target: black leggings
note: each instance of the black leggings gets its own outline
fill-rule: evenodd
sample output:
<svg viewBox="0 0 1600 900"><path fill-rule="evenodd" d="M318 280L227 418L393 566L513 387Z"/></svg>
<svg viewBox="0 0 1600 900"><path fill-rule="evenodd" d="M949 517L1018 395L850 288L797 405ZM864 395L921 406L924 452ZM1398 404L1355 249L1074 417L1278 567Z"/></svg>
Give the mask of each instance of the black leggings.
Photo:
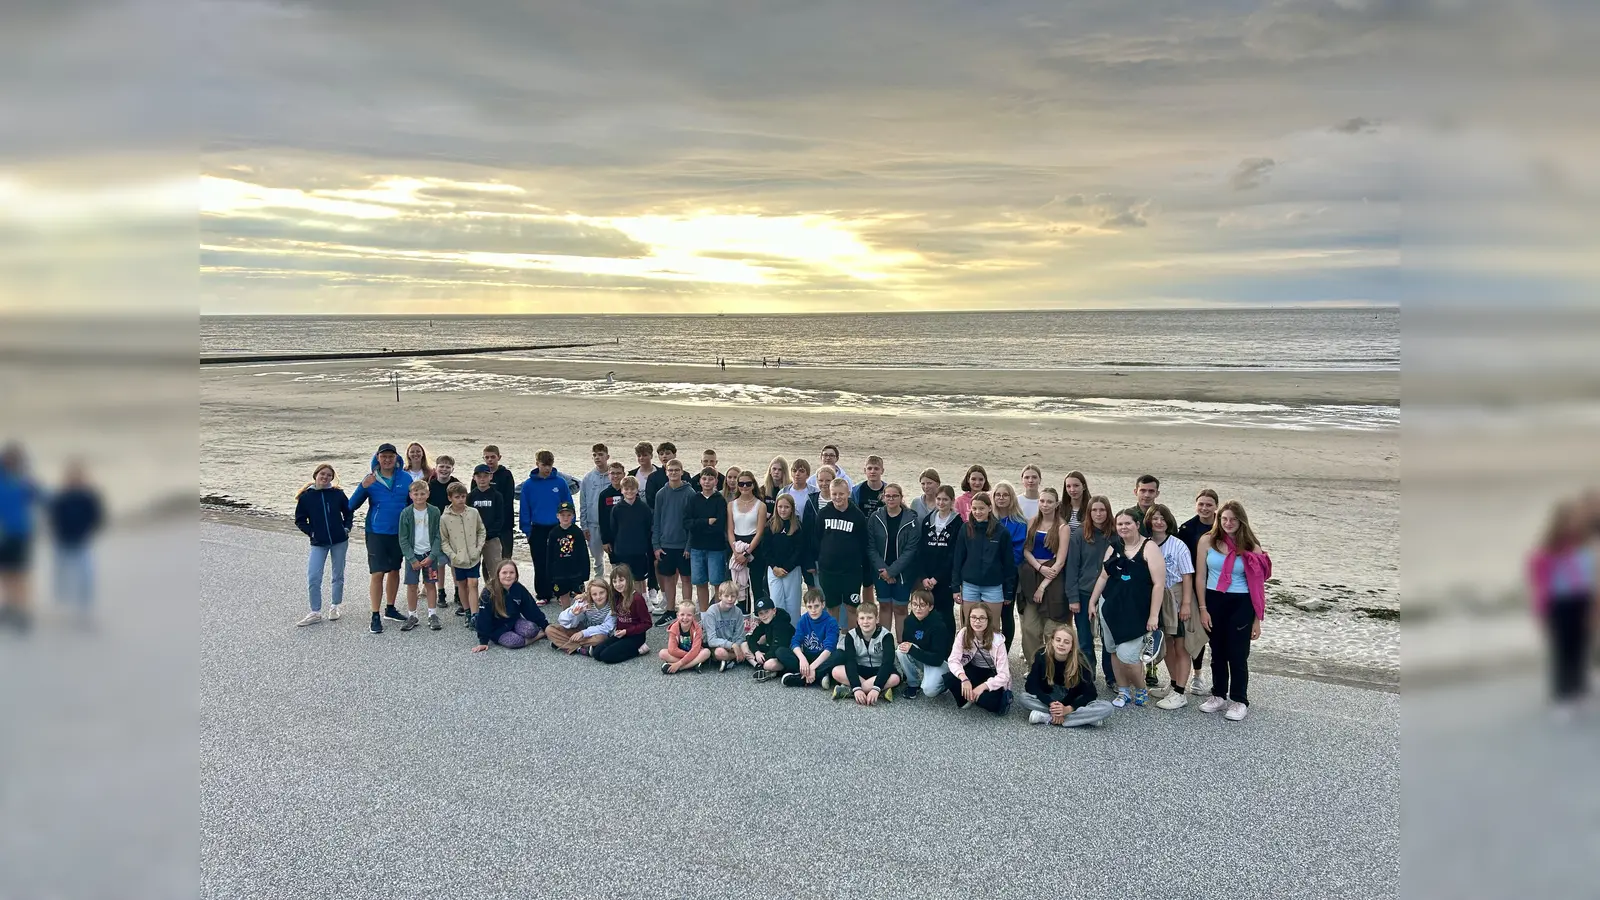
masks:
<svg viewBox="0 0 1600 900"><path fill-rule="evenodd" d="M592 658L606 664L616 664L637 658L639 649L645 642L647 631L620 637L612 636L591 651Z"/></svg>
<svg viewBox="0 0 1600 900"><path fill-rule="evenodd" d="M1553 696L1559 700L1571 700L1582 696L1588 692L1589 664L1588 657L1592 639L1592 601L1587 597L1557 597L1552 600L1547 620L1551 649L1551 672Z"/></svg>
<svg viewBox="0 0 1600 900"><path fill-rule="evenodd" d="M1003 715L1009 706L1006 695L1010 692L1003 690L986 690L977 700L978 706L998 715ZM963 667L968 681L975 685L983 683L996 676L996 669L978 667L969 664ZM961 694L962 680L948 670L943 676L946 688L958 706L965 702Z"/></svg>
<svg viewBox="0 0 1600 900"><path fill-rule="evenodd" d="M798 673L800 669L799 660L793 649L785 647L778 650L773 656L780 664L784 673ZM818 674L818 681L819 685L822 676L828 674L835 663L838 654L830 654L828 660L824 661L822 669Z"/></svg>
<svg viewBox="0 0 1600 900"><path fill-rule="evenodd" d="M1212 695L1248 705L1248 659L1251 643L1250 634L1255 618L1254 605L1248 593L1226 593L1208 589L1206 593L1206 606L1212 622L1210 641L1212 656Z"/></svg>

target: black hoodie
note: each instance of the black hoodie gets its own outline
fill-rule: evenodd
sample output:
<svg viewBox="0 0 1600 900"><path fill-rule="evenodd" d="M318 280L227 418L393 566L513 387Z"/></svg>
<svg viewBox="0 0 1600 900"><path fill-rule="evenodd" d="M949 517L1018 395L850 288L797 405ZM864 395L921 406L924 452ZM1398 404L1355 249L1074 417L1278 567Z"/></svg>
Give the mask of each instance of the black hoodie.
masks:
<svg viewBox="0 0 1600 900"><path fill-rule="evenodd" d="M958 531L952 566L953 585L959 590L959 584L968 583L980 587L1003 586L1005 598L1011 598L1015 592L1018 572L1014 560L1011 535L1005 526L991 516L987 522L967 521Z"/></svg>
<svg viewBox="0 0 1600 900"><path fill-rule="evenodd" d="M641 494L637 496L632 504L622 500L612 507L608 516L612 539L613 557L621 559L635 559L652 556L653 511ZM634 573L637 578L642 573Z"/></svg>
<svg viewBox="0 0 1600 900"><path fill-rule="evenodd" d="M491 486L500 492L504 499L503 509L504 517L502 529L499 533L509 551L516 524L515 506L518 496L518 489L515 475L502 463L491 476ZM495 534L495 532L488 531L486 525L486 534Z"/></svg>
<svg viewBox="0 0 1600 900"><path fill-rule="evenodd" d="M807 561L809 542L809 536L803 524L793 535L789 534L787 528L774 532L769 528L763 536L760 546L763 565L769 568L781 568L790 571L803 567Z"/></svg>
<svg viewBox="0 0 1600 900"><path fill-rule="evenodd" d="M510 528L509 521L511 517L510 509L498 487L491 483L487 490L480 490L474 485L470 490L468 496L468 505L476 509L483 523L486 535L492 539L501 538Z"/></svg>
<svg viewBox="0 0 1600 900"><path fill-rule="evenodd" d="M601 544L612 546L614 552L615 534L611 512L614 506L622 502L622 491L608 484L606 488L599 494L598 510L601 540Z"/></svg>
<svg viewBox="0 0 1600 900"><path fill-rule="evenodd" d="M547 554L545 558L551 580L560 583L563 588L576 586L588 580L591 571L587 540L579 527L575 524L565 527L558 525L549 531Z"/></svg>
<svg viewBox="0 0 1600 900"><path fill-rule="evenodd" d="M758 623L749 636L748 641L751 652L758 651L765 653L769 658L775 655L779 650L788 649L795 633L795 628L787 611L782 609L776 609L772 620L767 623Z"/></svg>
<svg viewBox="0 0 1600 900"><path fill-rule="evenodd" d="M819 510L816 521L816 533L812 540L817 571L852 575L860 572L866 579L871 577L868 549L867 522L859 507L850 502L842 512L830 502Z"/></svg>
<svg viewBox="0 0 1600 900"><path fill-rule="evenodd" d="M699 491L689 498L684 517L685 526L690 536L689 549L705 551L727 551L728 501L721 493L715 491L708 497Z"/></svg>
<svg viewBox="0 0 1600 900"><path fill-rule="evenodd" d="M916 554L917 581L933 577L942 585L950 587L950 579L953 569L955 545L964 525L962 518L952 512L952 517L942 530L936 526L935 518L938 514L936 510L923 518L920 527L919 545Z"/></svg>
<svg viewBox="0 0 1600 900"><path fill-rule="evenodd" d="M947 662L953 643L953 636L941 616L932 611L920 621L913 615L908 615L902 625L902 640L913 645L908 655L927 666L937 666Z"/></svg>
<svg viewBox="0 0 1600 900"><path fill-rule="evenodd" d="M1089 678L1085 674L1085 662L1080 653L1080 661L1077 684L1066 687L1066 696L1060 702L1077 710L1098 698L1092 677L1093 668L1087 670ZM1045 674L1049 651L1047 647L1036 654L1026 680L1025 690L1047 705L1052 701L1052 687L1046 683ZM1065 679L1065 662L1054 662L1057 686Z"/></svg>

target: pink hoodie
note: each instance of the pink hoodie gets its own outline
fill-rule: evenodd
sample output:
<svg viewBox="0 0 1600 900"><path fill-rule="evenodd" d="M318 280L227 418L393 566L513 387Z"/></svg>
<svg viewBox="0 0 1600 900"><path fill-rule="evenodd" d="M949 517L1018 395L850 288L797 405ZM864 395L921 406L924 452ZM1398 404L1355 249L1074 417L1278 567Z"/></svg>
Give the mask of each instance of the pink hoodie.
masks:
<svg viewBox="0 0 1600 900"><path fill-rule="evenodd" d="M1006 651L1003 634L994 633L990 651L994 659L997 674L988 681L995 688L1009 688L1011 684L1008 655ZM964 628L957 634L947 661L949 670L954 673L963 671L965 665L975 655L972 649L963 649L964 639Z"/></svg>
<svg viewBox="0 0 1600 900"><path fill-rule="evenodd" d="M1264 620L1265 606L1265 582L1271 577L1272 569L1270 557L1264 551L1245 551L1243 555L1245 578L1257 619ZM1224 535L1224 542L1227 548L1226 557L1218 576L1216 590L1226 592L1230 586L1234 561L1239 554L1236 544L1231 537Z"/></svg>

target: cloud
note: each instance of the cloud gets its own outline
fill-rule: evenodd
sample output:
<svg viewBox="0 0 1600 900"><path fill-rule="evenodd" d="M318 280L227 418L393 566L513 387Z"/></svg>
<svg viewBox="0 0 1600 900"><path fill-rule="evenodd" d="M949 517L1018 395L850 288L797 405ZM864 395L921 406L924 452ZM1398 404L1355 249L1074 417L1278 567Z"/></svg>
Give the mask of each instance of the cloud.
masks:
<svg viewBox="0 0 1600 900"><path fill-rule="evenodd" d="M1355 117L1343 121L1333 126L1333 131L1345 134L1372 134L1377 132L1380 124L1378 121L1360 117Z"/></svg>
<svg viewBox="0 0 1600 900"><path fill-rule="evenodd" d="M1241 161L1229 178L1230 185L1236 191L1252 190L1264 184L1270 177L1277 165L1273 159L1265 157L1255 157Z"/></svg>

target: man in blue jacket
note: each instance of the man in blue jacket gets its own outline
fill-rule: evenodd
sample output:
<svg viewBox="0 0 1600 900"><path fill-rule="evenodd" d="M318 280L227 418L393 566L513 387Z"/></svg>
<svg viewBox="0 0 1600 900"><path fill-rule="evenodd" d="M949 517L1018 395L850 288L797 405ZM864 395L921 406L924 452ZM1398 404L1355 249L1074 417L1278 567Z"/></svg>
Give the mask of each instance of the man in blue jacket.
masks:
<svg viewBox="0 0 1600 900"><path fill-rule="evenodd" d="M30 574L34 526L34 506L41 500L41 494L28 474L25 456L21 445L9 444L0 453L0 601L0 625L22 631L27 629L31 623Z"/></svg>
<svg viewBox="0 0 1600 900"><path fill-rule="evenodd" d="M350 499L349 505L352 512L371 501L365 520L365 539L370 575L371 633L380 634L383 630L379 604L385 617L404 622L408 617L397 610L395 604L403 561L398 535L399 513L410 503L408 492L412 477L398 466L398 453L393 443L382 443L376 453L374 467L365 477Z"/></svg>
<svg viewBox="0 0 1600 900"><path fill-rule="evenodd" d="M519 529L525 536L533 556L535 597L539 605L548 605L554 595L553 584L541 551L547 546L550 531L558 524L557 511L562 504L573 504L573 498L566 476L555 469L553 452L541 449L536 456L537 467L521 485L518 518Z"/></svg>

